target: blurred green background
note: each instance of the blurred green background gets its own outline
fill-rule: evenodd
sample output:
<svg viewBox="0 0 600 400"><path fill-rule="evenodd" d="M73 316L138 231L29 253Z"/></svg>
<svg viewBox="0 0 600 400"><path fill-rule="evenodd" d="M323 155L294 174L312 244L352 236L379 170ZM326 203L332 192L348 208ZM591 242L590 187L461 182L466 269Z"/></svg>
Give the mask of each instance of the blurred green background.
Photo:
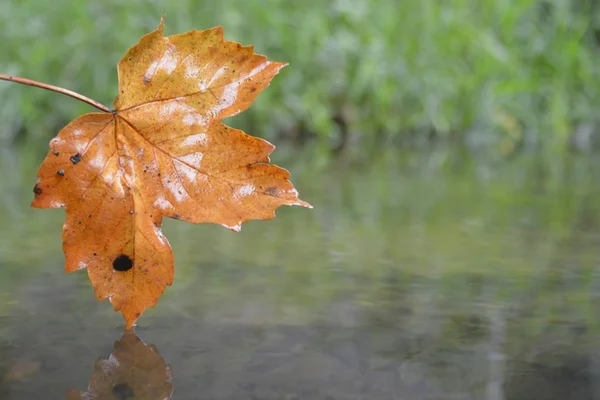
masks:
<svg viewBox="0 0 600 400"><path fill-rule="evenodd" d="M502 156L528 150L554 154L574 147L580 151L592 148L597 136L599 119L596 107L599 101L598 57L600 32L600 7L597 0L426 0L242 1L154 0L106 1L60 0L49 2L27 0L0 2L0 71L69 88L110 106L116 94L116 64L128 48L157 25L161 15L166 15L166 34L223 25L227 39L255 45L257 52L291 63L249 111L236 118L234 125L243 126L248 132L277 142L310 143L323 158L343 149L354 157L373 158L381 146L449 143L467 146L471 151ZM73 100L35 89L0 83L0 97L11 100L2 102L0 137L6 145L20 140L42 140L53 136L62 125L90 108Z"/></svg>
<svg viewBox="0 0 600 400"><path fill-rule="evenodd" d="M0 0L0 71L62 86L111 106L116 93L116 65L124 53L166 15L166 34L223 25L227 39L251 45L271 59L290 62L249 110L225 122L278 145L272 159L289 170L302 198L315 206L314 210L282 207L273 221L246 223L239 234L210 224L196 226L166 219L164 231L173 246L176 262L175 283L140 321L175 370L175 384L192 398L201 386L209 398L219 398L207 378L215 369L227 385L248 378L257 387L295 398L319 398L316 394L294 397L301 386L338 399L354 399L356 381L390 391L378 393L364 389L369 399L410 398L467 399L600 399L600 218L599 102L600 0L360 0L246 1L154 0L106 1L60 0ZM100 346L112 342L106 327L121 326L121 319L106 302L96 303L85 272L64 275L61 232L64 210L34 210L29 207L36 171L58 129L90 107L62 95L0 81L0 398L20 399L53 383L57 399L74 374L82 375L78 388L88 384L79 364L83 348L91 366ZM1 381L25 350L43 366L71 362L66 367L41 369L34 383ZM277 350L264 357L247 338L261 335ZM337 374L335 384L305 375L325 366ZM378 372L417 370L384 382ZM288 353L287 371L269 356ZM257 360L264 363L259 379L251 373Z"/></svg>

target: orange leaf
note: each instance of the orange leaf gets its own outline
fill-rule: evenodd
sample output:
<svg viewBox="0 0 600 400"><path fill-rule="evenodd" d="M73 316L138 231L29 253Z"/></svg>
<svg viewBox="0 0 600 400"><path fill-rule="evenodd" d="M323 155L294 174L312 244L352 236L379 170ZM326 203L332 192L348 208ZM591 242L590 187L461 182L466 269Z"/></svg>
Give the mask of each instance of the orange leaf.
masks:
<svg viewBox="0 0 600 400"><path fill-rule="evenodd" d="M266 57L254 53L252 47L224 40L221 27L163 37L164 24L162 19L158 29L146 35L128 51L118 65L119 93L114 103L115 113L92 113L81 116L62 129L50 143L50 150L39 171L32 206L42 208L65 207L67 216L63 231L63 245L68 273L86 267L98 300L109 298L115 310L121 310L129 330L144 311L155 304L167 285L173 282L173 255L168 241L161 233L162 216L198 223L216 223L237 231L243 222L253 219L272 219L276 208L282 205L311 206L299 199L286 170L269 163L269 155L275 148L270 143L223 124L221 120L245 110L285 64L267 61Z"/></svg>

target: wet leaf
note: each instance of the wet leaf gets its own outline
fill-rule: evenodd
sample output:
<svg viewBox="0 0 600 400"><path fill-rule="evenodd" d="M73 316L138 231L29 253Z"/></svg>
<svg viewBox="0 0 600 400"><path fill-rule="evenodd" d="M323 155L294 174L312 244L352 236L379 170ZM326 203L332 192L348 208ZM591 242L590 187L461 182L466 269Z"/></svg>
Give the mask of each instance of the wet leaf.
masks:
<svg viewBox="0 0 600 400"><path fill-rule="evenodd" d="M132 400L136 399L159 400L171 399L173 389L173 380L171 367L166 365L155 346L146 344L132 331L126 331L121 339L115 343L112 353L107 359L100 358L95 362L94 369L86 392L80 392L73 389L69 389L66 396L67 400Z"/></svg>
<svg viewBox="0 0 600 400"><path fill-rule="evenodd" d="M247 109L285 64L271 61L238 43L225 41L221 27L164 37L162 19L158 29L146 35L128 51L118 65L119 93L114 103L115 113L87 113L67 125L50 143L50 150L39 171L32 206L42 208L66 207L66 219L63 231L63 244L68 272L86 268L98 300L109 299L116 311L120 309L130 329L147 307L152 307L173 279L173 256L169 243L160 231L164 216L196 223L216 223L237 231L243 222L253 219L272 219L276 208L282 205L311 206L299 198L286 170L270 163L269 155L275 148L268 142L227 126L219 121Z"/></svg>

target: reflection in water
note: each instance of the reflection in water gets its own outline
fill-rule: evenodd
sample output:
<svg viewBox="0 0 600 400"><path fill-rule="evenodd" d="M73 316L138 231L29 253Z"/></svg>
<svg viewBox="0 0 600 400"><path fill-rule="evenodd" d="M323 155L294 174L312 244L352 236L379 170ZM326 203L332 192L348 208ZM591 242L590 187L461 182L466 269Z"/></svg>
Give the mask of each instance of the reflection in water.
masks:
<svg viewBox="0 0 600 400"><path fill-rule="evenodd" d="M120 340L116 341L112 352L107 359L98 358L94 366L94 370L90 380L87 392L80 392L70 388L67 393L67 400L132 400L136 399L153 400L163 400L170 399L173 391L173 383L171 366L166 365L155 346L146 344L132 331L126 331Z"/></svg>
<svg viewBox="0 0 600 400"><path fill-rule="evenodd" d="M317 206L310 214L283 208L274 221L247 224L239 234L217 226L165 221L165 230L177 256L175 283L139 322L138 333L161 348L164 356L177 372L177 399L243 400L320 399L347 400L431 399L446 400L600 400L600 250L600 189L597 184L600 165L577 159L559 166L560 174L546 176L526 157L496 170L470 166L435 169L446 157L434 157L421 164L409 154L393 160L409 160L406 166L376 163L362 170L293 171L307 199ZM95 399L94 390L126 398L133 391L138 399L137 385L152 369L134 372L113 366L123 379L102 370L116 359L121 365L132 358L123 354L133 336L116 346L112 356L93 367L93 358L110 354L115 332L121 333L123 319L104 303L96 303L85 272L64 275L64 257L60 250L64 211L40 212L30 209L30 177L34 177L38 160L21 174L0 174L0 188L24 187L23 191L0 190L0 400L64 399L66 387L85 388L93 375L88 393L75 395ZM157 354L140 343L135 346L149 353L146 365L158 365L165 396L170 394L168 370Z"/></svg>

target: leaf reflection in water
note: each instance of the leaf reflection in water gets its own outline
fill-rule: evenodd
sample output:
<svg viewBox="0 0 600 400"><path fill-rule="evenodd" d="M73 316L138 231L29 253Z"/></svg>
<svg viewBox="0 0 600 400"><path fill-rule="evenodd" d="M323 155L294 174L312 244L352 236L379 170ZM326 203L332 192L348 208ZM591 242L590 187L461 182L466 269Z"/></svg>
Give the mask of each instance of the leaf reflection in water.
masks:
<svg viewBox="0 0 600 400"><path fill-rule="evenodd" d="M171 366L165 364L156 347L145 343L132 331L125 331L120 340L116 341L112 352L107 359L100 357L96 360L93 373L90 379L87 392L83 392L73 389L68 389L66 400L131 400L136 399L159 400L166 400L171 398L173 391L173 382Z"/></svg>

